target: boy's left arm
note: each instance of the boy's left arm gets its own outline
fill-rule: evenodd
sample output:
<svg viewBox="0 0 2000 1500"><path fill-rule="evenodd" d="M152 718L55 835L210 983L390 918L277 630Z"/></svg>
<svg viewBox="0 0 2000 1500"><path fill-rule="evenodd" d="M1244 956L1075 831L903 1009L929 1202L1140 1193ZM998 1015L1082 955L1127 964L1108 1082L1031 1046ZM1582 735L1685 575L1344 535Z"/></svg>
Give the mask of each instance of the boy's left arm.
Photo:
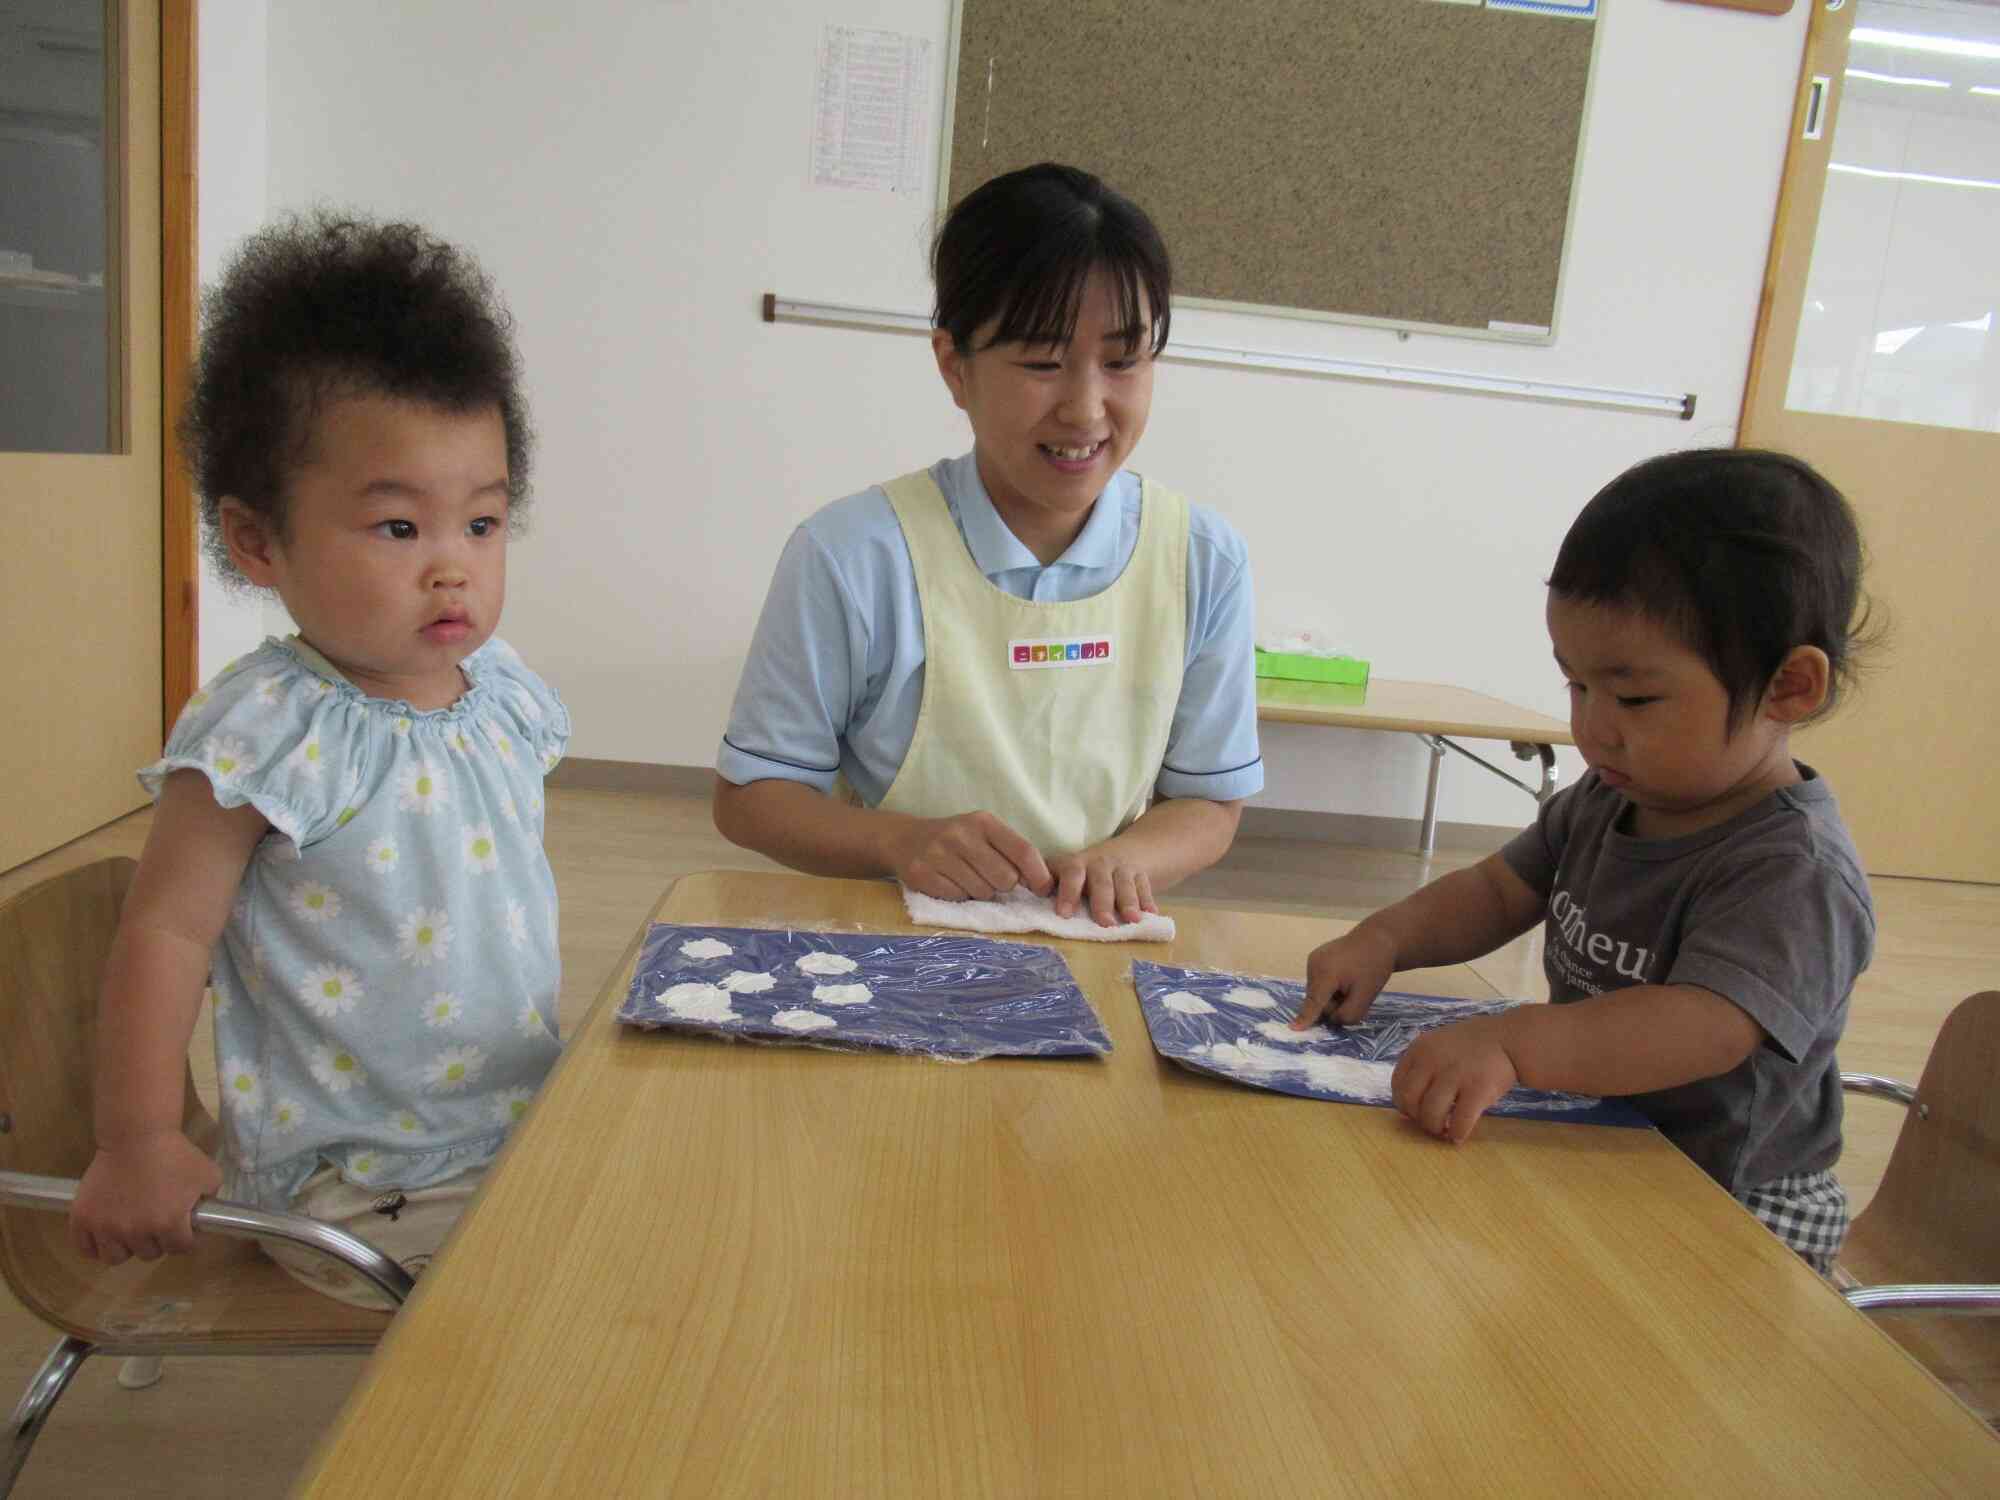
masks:
<svg viewBox="0 0 2000 1500"><path fill-rule="evenodd" d="M1514 1085L1610 1096L1653 1092L1725 1073L1741 1064L1767 1037L1762 1027L1731 1000L1692 984L1636 986L1563 1005L1520 1005L1502 1015L1475 1018L1426 1033L1399 1060L1391 1083L1397 1108L1431 1134L1461 1142L1469 1137L1479 1117Z"/></svg>

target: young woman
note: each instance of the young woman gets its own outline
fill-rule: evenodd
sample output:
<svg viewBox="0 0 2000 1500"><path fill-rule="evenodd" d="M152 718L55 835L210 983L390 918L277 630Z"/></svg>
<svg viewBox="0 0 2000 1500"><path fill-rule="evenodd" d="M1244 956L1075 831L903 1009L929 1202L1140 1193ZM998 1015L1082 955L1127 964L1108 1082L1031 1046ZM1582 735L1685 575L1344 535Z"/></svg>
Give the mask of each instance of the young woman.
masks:
<svg viewBox="0 0 2000 1500"><path fill-rule="evenodd" d="M1243 799L1261 789L1252 656L1253 596L1244 544L1226 521L1123 467L1144 432L1170 315L1170 263L1158 231L1138 207L1077 168L1042 163L989 181L954 207L934 244L934 354L942 381L973 427L973 451L835 502L800 525L780 558L716 765L715 822L730 839L814 874L892 877L940 899L987 899L1022 885L1107 926L1155 910L1155 893L1216 861L1232 843Z"/></svg>

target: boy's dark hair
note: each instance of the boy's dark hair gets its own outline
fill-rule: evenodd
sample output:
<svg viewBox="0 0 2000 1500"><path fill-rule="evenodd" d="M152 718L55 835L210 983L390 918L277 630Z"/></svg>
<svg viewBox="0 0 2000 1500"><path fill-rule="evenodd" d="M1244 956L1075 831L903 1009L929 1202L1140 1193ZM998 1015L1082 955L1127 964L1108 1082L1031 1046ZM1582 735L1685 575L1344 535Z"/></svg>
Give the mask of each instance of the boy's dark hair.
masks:
<svg viewBox="0 0 2000 1500"><path fill-rule="evenodd" d="M1812 718L1831 712L1842 689L1853 683L1855 654L1870 643L1860 586L1863 548L1851 507L1837 489L1803 460L1759 449L1711 449L1677 452L1642 462L1617 477L1588 503L1562 542L1548 585L1563 600L1636 610L1673 632L1703 658L1728 693L1732 733L1755 707L1788 651L1809 644L1825 652L1831 668L1826 701Z"/></svg>
<svg viewBox="0 0 2000 1500"><path fill-rule="evenodd" d="M389 223L323 210L282 220L248 238L204 298L201 348L179 430L197 490L208 555L225 578L240 577L228 556L220 525L221 500L234 497L285 534L289 480L306 455L316 414L328 397L368 393L428 404L459 414L497 406L503 422L508 467L510 528L525 519L532 442L511 319L491 283L470 256L410 223Z"/></svg>
<svg viewBox="0 0 2000 1500"><path fill-rule="evenodd" d="M1067 343L1073 334L1086 281L1100 266L1112 276L1117 289L1120 329L1128 334L1127 355L1134 353L1149 311L1152 321L1149 353L1157 356L1167 343L1170 314L1171 263L1157 228L1138 206L1079 168L1046 162L993 177L954 205L933 244L934 326L949 333L959 354L972 354L975 331L996 318L999 323L986 345L1017 342L1035 345Z"/></svg>

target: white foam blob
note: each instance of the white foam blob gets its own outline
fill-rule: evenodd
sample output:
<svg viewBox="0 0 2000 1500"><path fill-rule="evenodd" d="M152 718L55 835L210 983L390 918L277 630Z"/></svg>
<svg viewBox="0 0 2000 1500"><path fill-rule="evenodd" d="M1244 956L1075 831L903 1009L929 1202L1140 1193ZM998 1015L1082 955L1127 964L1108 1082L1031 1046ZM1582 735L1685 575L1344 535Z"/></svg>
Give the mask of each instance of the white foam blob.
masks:
<svg viewBox="0 0 2000 1500"><path fill-rule="evenodd" d="M1192 1015L1209 1014L1214 1012L1215 1007L1199 996L1185 990L1177 990L1160 996L1160 1003L1170 1010L1181 1014Z"/></svg>
<svg viewBox="0 0 2000 1500"><path fill-rule="evenodd" d="M1281 1071L1302 1073L1309 1087L1367 1102L1386 1103L1392 1098L1390 1082L1394 1064L1321 1054L1291 1052L1248 1040L1240 1042L1202 1044L1190 1050L1227 1072L1262 1078Z"/></svg>
<svg viewBox="0 0 2000 1500"><path fill-rule="evenodd" d="M837 1024L832 1017L807 1009L795 1008L777 1012L771 1018L773 1024L792 1031L801 1032L830 1028Z"/></svg>
<svg viewBox="0 0 2000 1500"><path fill-rule="evenodd" d="M654 998L679 1018L692 1021L723 1022L743 1019L731 1007L729 994L717 985L691 982L674 985Z"/></svg>
<svg viewBox="0 0 2000 1500"><path fill-rule="evenodd" d="M1373 1061L1326 1054L1306 1054L1297 1058L1309 1085L1316 1089L1374 1102L1387 1102L1392 1098L1391 1079L1395 1065L1387 1061Z"/></svg>
<svg viewBox="0 0 2000 1500"><path fill-rule="evenodd" d="M1331 1033L1324 1025L1315 1025L1303 1030L1294 1030L1289 1022L1278 1020L1267 1020L1257 1024L1255 1031L1272 1041L1294 1046L1331 1040Z"/></svg>
<svg viewBox="0 0 2000 1500"><path fill-rule="evenodd" d="M686 941L680 945L681 953L690 958L702 960L730 955L734 950L729 944L710 938Z"/></svg>
<svg viewBox="0 0 2000 1500"><path fill-rule="evenodd" d="M1261 990L1246 986L1236 986L1224 993L1220 998L1224 1003L1246 1009L1262 1010L1275 1008L1276 1002L1267 994Z"/></svg>
<svg viewBox="0 0 2000 1500"><path fill-rule="evenodd" d="M776 977L766 972L735 970L719 981L719 988L732 993L762 993L775 987Z"/></svg>
<svg viewBox="0 0 2000 1500"><path fill-rule="evenodd" d="M851 973L858 967L854 960L836 953L815 951L801 957L795 961L796 967L803 973L814 975L833 975Z"/></svg>
<svg viewBox="0 0 2000 1500"><path fill-rule="evenodd" d="M857 1005L870 1003L873 994L865 983L823 984L815 986L812 998L823 1003L835 1005Z"/></svg>

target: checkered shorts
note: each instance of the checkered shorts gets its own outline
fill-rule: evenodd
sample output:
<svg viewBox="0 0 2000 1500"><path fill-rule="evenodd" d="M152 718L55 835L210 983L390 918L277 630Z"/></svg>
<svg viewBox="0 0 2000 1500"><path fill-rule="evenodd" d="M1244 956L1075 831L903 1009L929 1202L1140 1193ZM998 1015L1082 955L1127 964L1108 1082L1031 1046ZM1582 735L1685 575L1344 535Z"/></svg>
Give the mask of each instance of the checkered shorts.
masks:
<svg viewBox="0 0 2000 1500"><path fill-rule="evenodd" d="M1785 1244L1801 1256L1821 1275L1829 1274L1843 1242L1849 1222L1847 1195L1831 1170L1788 1175L1737 1194L1738 1199Z"/></svg>

